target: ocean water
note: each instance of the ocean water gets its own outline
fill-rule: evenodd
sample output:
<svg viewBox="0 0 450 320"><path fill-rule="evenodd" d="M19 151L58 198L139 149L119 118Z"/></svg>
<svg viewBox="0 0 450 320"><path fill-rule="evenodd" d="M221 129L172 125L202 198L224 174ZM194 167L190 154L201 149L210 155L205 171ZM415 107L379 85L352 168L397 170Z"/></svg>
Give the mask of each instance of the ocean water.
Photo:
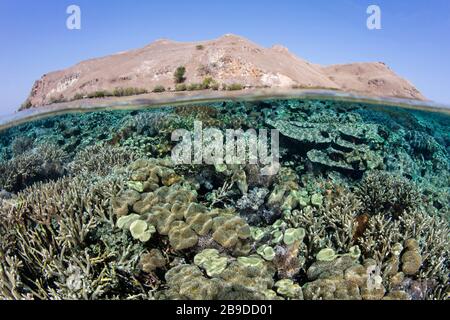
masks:
<svg viewBox="0 0 450 320"><path fill-rule="evenodd" d="M15 299L221 299L343 299L448 299L450 196L450 113L346 101L311 99L273 99L256 101L226 101L157 107L136 110L69 113L27 122L0 131L0 298Z"/></svg>

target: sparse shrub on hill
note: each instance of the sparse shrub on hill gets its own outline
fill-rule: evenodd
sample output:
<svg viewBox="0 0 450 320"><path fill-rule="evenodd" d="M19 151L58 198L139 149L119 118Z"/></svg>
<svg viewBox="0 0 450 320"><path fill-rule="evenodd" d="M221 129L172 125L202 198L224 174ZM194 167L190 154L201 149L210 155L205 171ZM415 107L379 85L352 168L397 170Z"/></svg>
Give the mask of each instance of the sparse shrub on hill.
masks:
<svg viewBox="0 0 450 320"><path fill-rule="evenodd" d="M226 85L226 90L229 91L234 91L243 90L243 85L238 83L235 83L231 84L227 86Z"/></svg>
<svg viewBox="0 0 450 320"><path fill-rule="evenodd" d="M84 99L85 95L86 94L78 93L74 95L73 100L80 100Z"/></svg>
<svg viewBox="0 0 450 320"><path fill-rule="evenodd" d="M145 89L141 88L127 87L129 88L115 88L113 92L113 95L117 97L126 96L130 96L144 94L149 92Z"/></svg>
<svg viewBox="0 0 450 320"><path fill-rule="evenodd" d="M30 100L28 99L23 103L22 104L19 110L19 111L31 108L33 106Z"/></svg>
<svg viewBox="0 0 450 320"><path fill-rule="evenodd" d="M155 87L152 92L155 93L161 93L166 91L165 87L160 85L159 85Z"/></svg>
<svg viewBox="0 0 450 320"><path fill-rule="evenodd" d="M61 94L60 96L56 97L51 97L49 103L52 104L58 103L65 102L64 96Z"/></svg>
<svg viewBox="0 0 450 320"><path fill-rule="evenodd" d="M175 87L175 91L186 91L187 89L187 88L186 84L182 83L184 84L177 84Z"/></svg>
<svg viewBox="0 0 450 320"><path fill-rule="evenodd" d="M215 82L210 85L210 89L216 91L218 91L220 86L219 87L219 83L215 81Z"/></svg>
<svg viewBox="0 0 450 320"><path fill-rule="evenodd" d="M203 89L207 89L218 90L219 86L219 85L216 80L215 80L211 77L206 77L203 81L202 85Z"/></svg>
<svg viewBox="0 0 450 320"><path fill-rule="evenodd" d="M187 79L185 78L186 68L184 66L180 66L175 70L174 77L175 83L182 83Z"/></svg>
<svg viewBox="0 0 450 320"><path fill-rule="evenodd" d="M187 90L189 91L193 91L202 90L203 88L202 84L200 83L192 83L187 86Z"/></svg>
<svg viewBox="0 0 450 320"><path fill-rule="evenodd" d="M88 98L101 98L114 96L112 95L114 94L110 92L105 90L100 90L98 91L93 92L89 94L88 93Z"/></svg>

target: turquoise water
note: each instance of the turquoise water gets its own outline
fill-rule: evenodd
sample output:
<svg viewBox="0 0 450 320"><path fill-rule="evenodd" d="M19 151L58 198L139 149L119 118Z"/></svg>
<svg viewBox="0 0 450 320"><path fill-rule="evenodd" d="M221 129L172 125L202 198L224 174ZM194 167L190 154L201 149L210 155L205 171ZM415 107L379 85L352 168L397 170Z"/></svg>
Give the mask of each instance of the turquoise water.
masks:
<svg viewBox="0 0 450 320"><path fill-rule="evenodd" d="M6 298L159 299L442 299L448 298L450 191L450 114L389 106L330 100L275 99L249 102L216 102L133 110L65 114L25 123L0 132L0 258L2 275L15 274L14 279L1 276L0 297ZM170 136L178 128L194 134L197 120L206 128L244 130L275 130L279 135L279 168L270 175L261 175L265 163L217 164L176 164L170 157L177 144ZM204 134L204 147L210 145L208 133Z"/></svg>

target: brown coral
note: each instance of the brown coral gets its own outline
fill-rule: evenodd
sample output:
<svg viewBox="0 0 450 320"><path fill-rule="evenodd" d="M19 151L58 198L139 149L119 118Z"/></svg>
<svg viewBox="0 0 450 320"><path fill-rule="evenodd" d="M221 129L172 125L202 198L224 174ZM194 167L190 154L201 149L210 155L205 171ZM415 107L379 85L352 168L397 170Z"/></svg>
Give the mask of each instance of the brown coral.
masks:
<svg viewBox="0 0 450 320"><path fill-rule="evenodd" d="M409 275L415 275L419 270L422 264L422 258L419 250L419 246L418 242L414 239L409 239L405 241L406 250L403 254L401 258L402 266L402 270L404 274Z"/></svg>
<svg viewBox="0 0 450 320"><path fill-rule="evenodd" d="M214 218L213 223L213 239L221 245L226 248L230 248L236 246L240 240L244 240L250 238L250 229L247 223L241 218L237 216L224 215Z"/></svg>
<svg viewBox="0 0 450 320"><path fill-rule="evenodd" d="M150 273L157 269L162 268L166 266L167 262L160 250L156 249L152 249L149 253L146 253L141 256L140 260L140 264L144 272Z"/></svg>

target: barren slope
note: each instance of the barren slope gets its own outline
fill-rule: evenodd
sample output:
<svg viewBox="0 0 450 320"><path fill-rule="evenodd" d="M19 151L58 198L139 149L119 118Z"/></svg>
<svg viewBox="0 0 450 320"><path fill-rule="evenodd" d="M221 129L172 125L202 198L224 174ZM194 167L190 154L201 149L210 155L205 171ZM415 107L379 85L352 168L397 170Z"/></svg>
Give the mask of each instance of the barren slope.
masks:
<svg viewBox="0 0 450 320"><path fill-rule="evenodd" d="M186 83L199 83L208 75L220 83L239 83L247 87L292 87L327 88L379 96L424 99L418 90L408 82L398 76L382 63L362 63L322 67L308 62L295 56L282 46L275 46L271 48L263 48L241 37L233 35L226 35L215 40L193 43L184 43L167 40L159 40L143 48L120 53L105 57L85 61L65 70L53 72L45 75L35 83L28 99L28 107L45 105L57 100L73 100L76 94L85 95L101 90L112 91L116 88L141 88L150 91L156 86L162 85L168 89L174 89L174 70L179 66L186 66Z"/></svg>

